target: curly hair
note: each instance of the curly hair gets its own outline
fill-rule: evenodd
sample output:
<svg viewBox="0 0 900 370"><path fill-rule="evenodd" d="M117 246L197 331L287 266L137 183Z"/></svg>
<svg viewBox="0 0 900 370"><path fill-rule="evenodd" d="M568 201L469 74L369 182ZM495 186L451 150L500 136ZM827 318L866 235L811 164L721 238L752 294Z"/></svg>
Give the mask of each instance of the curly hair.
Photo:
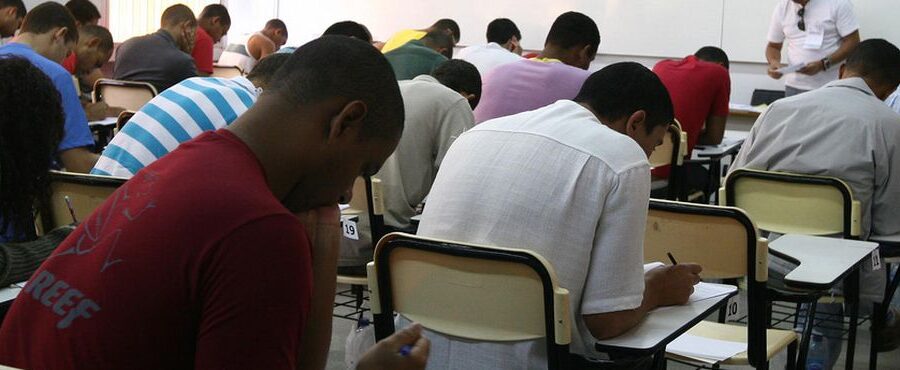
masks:
<svg viewBox="0 0 900 370"><path fill-rule="evenodd" d="M0 81L15 82L0 84L0 159L0 235L10 235L7 231L11 228L14 240L34 234L29 230L33 221L33 208L36 201L49 193L48 171L54 154L64 132L64 116L59 93L49 78L39 69L25 59L0 55Z"/></svg>

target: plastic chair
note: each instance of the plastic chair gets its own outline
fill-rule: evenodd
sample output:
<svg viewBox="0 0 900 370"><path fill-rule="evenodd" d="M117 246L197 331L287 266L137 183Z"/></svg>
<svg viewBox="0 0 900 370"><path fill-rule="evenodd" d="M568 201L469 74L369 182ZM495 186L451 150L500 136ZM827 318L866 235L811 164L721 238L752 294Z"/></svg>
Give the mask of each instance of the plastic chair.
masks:
<svg viewBox="0 0 900 370"><path fill-rule="evenodd" d="M384 213L384 205L380 180L376 178L364 177L358 177L354 183L353 194L349 209L344 211L343 215L364 214L368 215L369 234L374 245L385 233L383 213ZM353 314L358 314L361 318L363 312L362 305L365 299L364 294L368 281L365 275L339 274L337 276L337 283L351 286L350 293L353 297L355 310ZM346 304L337 303L336 306L346 306ZM344 291L337 294L339 295L348 293ZM347 316L338 316L345 318Z"/></svg>
<svg viewBox="0 0 900 370"><path fill-rule="evenodd" d="M154 86L145 82L127 81L107 79L100 79L95 82L93 94L92 98L93 102L98 102L103 101L109 106L122 108L126 110L137 111L159 93Z"/></svg>
<svg viewBox="0 0 900 370"><path fill-rule="evenodd" d="M676 120L673 124L669 126L661 144L655 148L648 160L652 168L666 166L670 166L670 171L667 185L667 192L666 199L675 200L680 193L683 183L681 167L687 152L687 135L682 131L680 123ZM661 184L654 184L654 188L664 186Z"/></svg>
<svg viewBox="0 0 900 370"><path fill-rule="evenodd" d="M48 199L40 200L40 216L43 230L48 231L64 225L68 225L74 222L73 218L66 201L67 196L71 203L74 215L78 222L83 221L128 179L123 178L57 171L50 171L50 194Z"/></svg>

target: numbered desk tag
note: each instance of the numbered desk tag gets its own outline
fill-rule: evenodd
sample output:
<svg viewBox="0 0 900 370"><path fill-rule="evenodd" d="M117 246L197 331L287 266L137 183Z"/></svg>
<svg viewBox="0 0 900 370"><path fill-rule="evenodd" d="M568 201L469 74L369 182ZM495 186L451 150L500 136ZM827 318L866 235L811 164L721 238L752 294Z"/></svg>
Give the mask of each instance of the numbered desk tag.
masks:
<svg viewBox="0 0 900 370"><path fill-rule="evenodd" d="M880 270L882 267L882 261L881 261L879 249L874 249L871 255L872 266L872 270L875 271Z"/></svg>
<svg viewBox="0 0 900 370"><path fill-rule="evenodd" d="M359 232L356 220L355 222L356 217L343 217L341 221L342 221L342 226L343 236L349 239L355 240L359 240Z"/></svg>

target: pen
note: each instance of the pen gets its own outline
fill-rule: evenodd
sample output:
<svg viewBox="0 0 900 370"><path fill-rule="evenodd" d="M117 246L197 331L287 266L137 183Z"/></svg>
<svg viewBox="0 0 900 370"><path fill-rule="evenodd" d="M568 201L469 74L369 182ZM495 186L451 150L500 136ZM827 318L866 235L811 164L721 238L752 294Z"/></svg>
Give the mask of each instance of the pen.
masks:
<svg viewBox="0 0 900 370"><path fill-rule="evenodd" d="M73 221L73 223L78 223L75 213L75 212L70 199L68 196L63 196L70 214Z"/></svg>
<svg viewBox="0 0 900 370"><path fill-rule="evenodd" d="M399 354L404 357L408 357L410 355L412 348L412 346L407 344L407 345L402 346L400 350L399 349Z"/></svg>
<svg viewBox="0 0 900 370"><path fill-rule="evenodd" d="M671 253L667 252L668 257L674 266L678 264Z"/></svg>

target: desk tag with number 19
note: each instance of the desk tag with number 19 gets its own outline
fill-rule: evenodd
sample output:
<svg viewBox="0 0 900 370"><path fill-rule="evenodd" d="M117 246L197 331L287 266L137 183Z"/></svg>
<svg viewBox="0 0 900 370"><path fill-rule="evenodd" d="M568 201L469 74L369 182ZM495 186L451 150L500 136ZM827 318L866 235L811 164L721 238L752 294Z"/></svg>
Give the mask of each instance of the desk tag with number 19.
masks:
<svg viewBox="0 0 900 370"><path fill-rule="evenodd" d="M359 240L359 234L357 224L356 222L349 219L342 220L343 236L350 239L355 240Z"/></svg>

